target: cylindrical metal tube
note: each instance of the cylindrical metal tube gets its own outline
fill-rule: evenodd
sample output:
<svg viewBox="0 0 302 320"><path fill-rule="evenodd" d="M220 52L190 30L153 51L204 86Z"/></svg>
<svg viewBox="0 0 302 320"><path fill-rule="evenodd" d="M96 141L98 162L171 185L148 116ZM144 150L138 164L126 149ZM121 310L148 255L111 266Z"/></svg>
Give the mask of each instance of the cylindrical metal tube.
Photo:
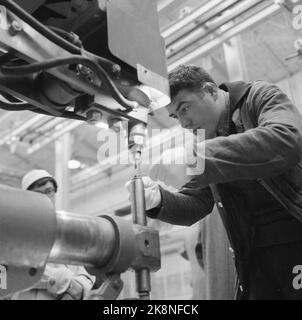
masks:
<svg viewBox="0 0 302 320"><path fill-rule="evenodd" d="M133 219L134 224L138 224L143 226L147 226L147 220L145 210L145 204L144 185L142 179L140 175L135 175L131 182L131 190L132 192L131 203ZM136 270L136 277L137 291L139 295L140 299L146 300L150 300L151 283L150 278L150 270L146 268L142 268L144 269Z"/></svg>
<svg viewBox="0 0 302 320"><path fill-rule="evenodd" d="M0 186L0 265L7 267L7 277L5 285L0 287L0 297L5 296L17 291L20 291L32 286L41 279L48 256L55 239L56 221L54 209L52 203L49 198L42 194L11 188L7 186Z"/></svg>
<svg viewBox="0 0 302 320"><path fill-rule="evenodd" d="M150 298L151 285L150 274L150 270L148 269L141 269L136 272L136 277L137 291L139 294L140 299L145 300L149 300Z"/></svg>
<svg viewBox="0 0 302 320"><path fill-rule="evenodd" d="M91 267L90 270L95 269L99 272L108 273L106 272L117 273L125 272L130 266L137 253L135 235L132 225L123 219L107 215L96 217L88 217L60 211L57 214L57 221L56 238L55 243L50 253L48 261L57 263L83 265L87 267Z"/></svg>
<svg viewBox="0 0 302 320"><path fill-rule="evenodd" d="M105 215L101 217L87 217L64 212L55 213L52 203L48 197L39 193L0 186L0 262L8 271L7 289L0 288L0 296L7 295L13 292L23 290L34 285L42 276L46 262L81 265L94 268L101 272L121 273L126 271L131 265L137 254L136 238L132 224L120 218Z"/></svg>
<svg viewBox="0 0 302 320"><path fill-rule="evenodd" d="M107 272L116 273L125 272L130 266L137 253L135 235L132 225L123 219L107 215L95 217L88 217L60 211L57 214L56 240L49 256L48 261L56 263L82 265L96 269L100 272L107 273Z"/></svg>
<svg viewBox="0 0 302 320"><path fill-rule="evenodd" d="M58 263L65 263L68 261L69 264L82 264L86 266L102 267L107 263L112 256L116 245L116 232L112 223L107 219L99 217L89 217L58 211L56 216L57 220L56 239L49 257L49 261L54 261Z"/></svg>
<svg viewBox="0 0 302 320"><path fill-rule="evenodd" d="M0 186L0 264L12 265L18 267L25 267L34 268L43 267L55 239L56 222L54 209L51 200L44 195L37 193L12 188L5 186Z"/></svg>
<svg viewBox="0 0 302 320"><path fill-rule="evenodd" d="M141 225L146 226L147 222L145 211L145 204L144 189L144 185L142 180L140 176L135 176L131 181L131 196L132 194L131 201L131 206L133 218L133 223Z"/></svg>

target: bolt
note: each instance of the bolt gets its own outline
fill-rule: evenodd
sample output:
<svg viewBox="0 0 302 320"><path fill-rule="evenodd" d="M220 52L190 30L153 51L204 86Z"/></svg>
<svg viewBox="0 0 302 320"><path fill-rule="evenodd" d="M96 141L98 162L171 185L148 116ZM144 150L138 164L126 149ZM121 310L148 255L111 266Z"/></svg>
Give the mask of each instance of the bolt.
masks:
<svg viewBox="0 0 302 320"><path fill-rule="evenodd" d="M99 111L93 110L91 110L87 112L87 122L90 124L95 124L101 121L102 119L102 113Z"/></svg>
<svg viewBox="0 0 302 320"><path fill-rule="evenodd" d="M15 36L16 34L22 30L22 28L18 22L14 20L14 22L13 20L9 28L9 32L11 36Z"/></svg>
<svg viewBox="0 0 302 320"><path fill-rule="evenodd" d="M296 40L295 39L294 46L297 51L298 50L302 48L302 39L300 38Z"/></svg>
<svg viewBox="0 0 302 320"><path fill-rule="evenodd" d="M37 272L37 269L35 268L30 268L29 271L29 275L31 276L35 276Z"/></svg>
<svg viewBox="0 0 302 320"><path fill-rule="evenodd" d="M150 244L148 240L145 240L145 247L148 248L150 247Z"/></svg>
<svg viewBox="0 0 302 320"><path fill-rule="evenodd" d="M119 280L115 280L113 283L113 288L115 289L119 289L121 285L121 281L118 279Z"/></svg>
<svg viewBox="0 0 302 320"><path fill-rule="evenodd" d="M121 68L118 64L114 64L112 67L112 73L116 75L117 76L119 76L121 72Z"/></svg>

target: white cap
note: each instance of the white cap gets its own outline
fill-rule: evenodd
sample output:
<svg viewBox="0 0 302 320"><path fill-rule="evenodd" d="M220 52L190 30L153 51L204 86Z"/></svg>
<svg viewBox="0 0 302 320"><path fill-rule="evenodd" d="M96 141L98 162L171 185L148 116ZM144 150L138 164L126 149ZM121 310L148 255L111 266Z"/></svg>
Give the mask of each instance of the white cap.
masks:
<svg viewBox="0 0 302 320"><path fill-rule="evenodd" d="M55 182L55 180L52 175L51 175L45 170L31 170L23 177L22 182L22 188L23 190L27 190L33 183L43 178L50 178L54 180Z"/></svg>

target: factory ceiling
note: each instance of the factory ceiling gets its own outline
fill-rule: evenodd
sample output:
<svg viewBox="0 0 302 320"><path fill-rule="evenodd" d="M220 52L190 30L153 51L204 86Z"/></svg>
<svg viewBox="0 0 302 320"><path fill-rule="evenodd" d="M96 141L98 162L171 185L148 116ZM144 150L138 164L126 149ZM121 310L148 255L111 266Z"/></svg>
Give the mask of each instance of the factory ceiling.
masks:
<svg viewBox="0 0 302 320"><path fill-rule="evenodd" d="M27 111L17 112L8 112L0 109L0 183L18 187L22 176L25 172L33 168L44 168L54 173L54 139L69 130L72 134L71 159L78 160L81 164L80 168L71 170L72 177L97 164L97 151L99 147L97 136L100 128L78 121L57 119ZM264 10L263 5L264 1L242 1L158 0L159 19L161 31L166 43L167 62L170 67L175 65L180 61L186 61L187 56L193 56L187 63L199 65L208 69L218 84L227 80L228 76L223 48L223 44L216 43L202 54L196 56L192 54L215 39L222 38L224 29L219 27L221 21L226 20L225 29L234 24L246 21L251 13L255 15ZM280 9L272 14L269 19L260 20L247 29L240 33L241 44L247 70L248 80L264 79L271 82L277 82L302 70L302 65L299 59L284 60L294 52L294 41L301 36L301 32L292 28L292 17L288 11ZM170 128L177 123L173 120L168 118L165 109L158 109L150 119L150 128ZM183 21L187 20L199 9L206 5L213 6L212 12L225 5L224 13L214 17L204 14L191 19L189 23L181 25ZM240 2L242 13L240 17L236 16L234 9ZM274 1L265 1L266 6ZM248 11L247 6L251 7Z"/></svg>

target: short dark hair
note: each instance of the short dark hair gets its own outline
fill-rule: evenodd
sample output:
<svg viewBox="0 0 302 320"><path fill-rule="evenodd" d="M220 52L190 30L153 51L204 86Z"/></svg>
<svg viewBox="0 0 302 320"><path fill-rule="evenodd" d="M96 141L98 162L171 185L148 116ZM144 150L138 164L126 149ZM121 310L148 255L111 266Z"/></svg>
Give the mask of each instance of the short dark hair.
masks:
<svg viewBox="0 0 302 320"><path fill-rule="evenodd" d="M48 182L52 182L54 186L55 192L57 192L57 184L56 180L50 177L44 177L46 178L42 178L36 181L29 186L27 190L31 191L32 190L36 188L39 188L43 186Z"/></svg>
<svg viewBox="0 0 302 320"><path fill-rule="evenodd" d="M216 85L215 81L213 79L207 71L200 67L191 65L181 65L169 73L168 80L169 78L170 93L172 98L176 96L180 90L185 88L193 91L196 90L201 89L204 84L208 82L214 83Z"/></svg>

